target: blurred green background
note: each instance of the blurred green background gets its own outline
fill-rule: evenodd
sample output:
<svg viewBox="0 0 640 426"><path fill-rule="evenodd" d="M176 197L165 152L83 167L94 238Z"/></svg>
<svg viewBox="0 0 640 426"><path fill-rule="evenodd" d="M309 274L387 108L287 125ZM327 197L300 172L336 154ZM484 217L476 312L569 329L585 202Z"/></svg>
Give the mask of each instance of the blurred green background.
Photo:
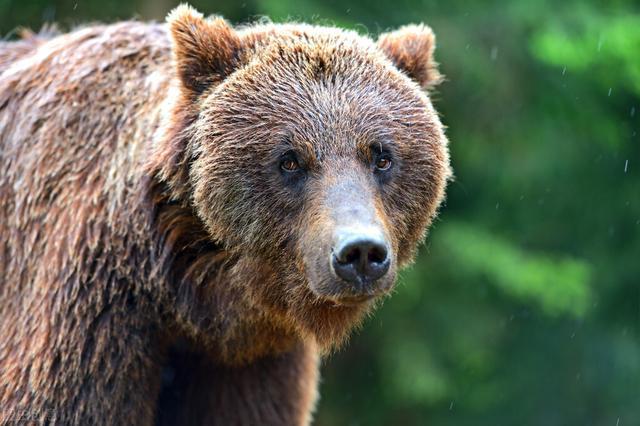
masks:
<svg viewBox="0 0 640 426"><path fill-rule="evenodd" d="M430 24L438 36L437 58L447 79L431 96L447 124L457 179L449 187L448 200L414 266L402 274L397 291L351 340L347 348L326 360L316 425L640 425L640 31L640 3L629 1L451 1L251 0L192 1L201 12L222 14L236 24L267 15L276 21L297 20L348 27L370 35L414 21ZM90 21L109 22L125 18L162 19L175 4L171 1L131 0L26 1L0 0L0 33L10 38L17 26L41 27L44 22L58 22L63 30Z"/></svg>

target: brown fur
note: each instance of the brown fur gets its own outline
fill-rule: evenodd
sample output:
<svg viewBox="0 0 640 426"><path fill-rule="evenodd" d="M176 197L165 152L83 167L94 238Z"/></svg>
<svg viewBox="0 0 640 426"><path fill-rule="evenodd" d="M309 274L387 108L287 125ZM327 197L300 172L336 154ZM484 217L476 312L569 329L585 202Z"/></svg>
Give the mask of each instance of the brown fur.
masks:
<svg viewBox="0 0 640 426"><path fill-rule="evenodd" d="M0 73L11 64L19 59L35 50L38 46L57 34L55 27L44 27L39 34L35 34L31 31L27 29L23 29L18 32L21 40L15 41L0 41Z"/></svg>
<svg viewBox="0 0 640 426"><path fill-rule="evenodd" d="M319 262L330 248L324 234L336 222L333 205L355 188L362 202L369 203L389 239L394 253L393 270L377 290L384 294L392 287L395 268L410 261L443 196L449 169L446 139L436 113L419 86L428 87L438 78L433 63L433 34L425 27L411 27L382 37L379 44L348 31L297 24L265 24L234 30L220 18L206 20L188 7L180 7L169 16L169 27L131 22L86 28L45 41L33 38L0 45L0 406L5 421L24 413L66 424L179 423L192 424L308 424L315 403L318 355L338 346L376 302L341 304L336 283ZM303 155L309 175L303 186L285 186L272 159L286 145ZM364 165L384 145L394 150L398 164L385 183L374 181Z"/></svg>

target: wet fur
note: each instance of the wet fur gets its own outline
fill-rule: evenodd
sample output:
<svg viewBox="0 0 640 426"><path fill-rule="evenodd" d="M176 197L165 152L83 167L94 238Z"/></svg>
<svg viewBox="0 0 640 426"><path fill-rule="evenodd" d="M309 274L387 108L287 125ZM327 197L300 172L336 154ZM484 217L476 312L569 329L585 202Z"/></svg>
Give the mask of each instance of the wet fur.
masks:
<svg viewBox="0 0 640 426"><path fill-rule="evenodd" d="M279 129L249 125L265 119L258 108L278 94L261 92L260 80L270 75L288 81L281 55L313 59L309 72L312 79L379 67L376 85L388 86L390 102L411 104L403 110L416 135L429 135L418 167L430 173L412 177L411 186L391 188L387 205L378 205L393 237L399 265L408 262L437 210L449 173L446 141L438 118L418 86L433 84L432 46L413 53L423 57L409 61L407 49L387 40L380 48L352 33L301 25L264 25L233 31L221 18L207 21L185 7L172 16L170 26L130 22L86 28L48 40L29 35L22 41L0 44L0 405L3 417L28 412L37 418L68 424L123 424L135 419L138 424L308 424L316 400L318 355L338 346L373 305L343 306L318 298L305 282L304 252L326 222L321 205L293 200L278 204L288 196L271 180L249 189L271 200L271 204L248 197L243 187L235 204L230 202L229 186L269 154L238 146L221 158L206 138L242 139L242 135L274 140ZM238 122L218 114L208 103L224 101L233 109L235 86L256 94L256 109L238 111ZM323 130L305 108L301 97L282 113L296 115L310 126L298 130L311 140ZM368 131L366 117L359 123L344 121L335 133ZM417 84L399 71L383 56L405 58L396 62ZM322 198L321 186L311 189L307 199ZM354 80L365 96L369 82ZM410 152L411 144L398 148Z"/></svg>

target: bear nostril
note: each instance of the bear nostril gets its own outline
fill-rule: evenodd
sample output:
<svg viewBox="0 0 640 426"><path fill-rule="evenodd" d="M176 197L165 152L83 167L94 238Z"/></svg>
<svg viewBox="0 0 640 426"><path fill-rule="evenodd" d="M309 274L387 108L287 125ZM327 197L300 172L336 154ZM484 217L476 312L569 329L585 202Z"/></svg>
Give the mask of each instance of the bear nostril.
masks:
<svg viewBox="0 0 640 426"><path fill-rule="evenodd" d="M357 247L353 247L344 254L344 256L340 256L338 259L339 262L347 264L353 264L358 263L360 258L361 258L361 253L359 248Z"/></svg>
<svg viewBox="0 0 640 426"><path fill-rule="evenodd" d="M390 263L388 253L387 244L382 240L367 237L355 236L346 239L337 247L334 253L332 263L333 269L337 276L349 282L360 283L375 281L385 275L389 268Z"/></svg>
<svg viewBox="0 0 640 426"><path fill-rule="evenodd" d="M387 252L386 247L382 246L380 247L372 247L368 254L368 258L369 262L374 263L381 263L385 261L387 257Z"/></svg>

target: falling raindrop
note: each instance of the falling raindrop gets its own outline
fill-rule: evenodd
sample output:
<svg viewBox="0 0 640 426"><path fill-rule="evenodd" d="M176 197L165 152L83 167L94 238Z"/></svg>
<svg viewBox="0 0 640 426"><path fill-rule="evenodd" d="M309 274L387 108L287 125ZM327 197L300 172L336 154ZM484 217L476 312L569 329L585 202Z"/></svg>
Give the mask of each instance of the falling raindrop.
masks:
<svg viewBox="0 0 640 426"><path fill-rule="evenodd" d="M497 46L493 46L491 50L491 60L495 61L497 59L498 55L498 48Z"/></svg>
<svg viewBox="0 0 640 426"><path fill-rule="evenodd" d="M563 67L562 74L562 76L564 76L566 72L566 67L567 66Z"/></svg>
<svg viewBox="0 0 640 426"><path fill-rule="evenodd" d="M635 116L635 108L636 107L632 106L630 112L630 116L633 117Z"/></svg>
<svg viewBox="0 0 640 426"><path fill-rule="evenodd" d="M627 159L625 162L624 169L624 173L627 173L628 168L628 164L629 160Z"/></svg>
<svg viewBox="0 0 640 426"><path fill-rule="evenodd" d="M597 51L600 52L602 46L603 40L602 41L602 36L600 36L598 40Z"/></svg>
<svg viewBox="0 0 640 426"><path fill-rule="evenodd" d="M612 88L609 88L608 95L606 96L610 97L612 93Z"/></svg>

